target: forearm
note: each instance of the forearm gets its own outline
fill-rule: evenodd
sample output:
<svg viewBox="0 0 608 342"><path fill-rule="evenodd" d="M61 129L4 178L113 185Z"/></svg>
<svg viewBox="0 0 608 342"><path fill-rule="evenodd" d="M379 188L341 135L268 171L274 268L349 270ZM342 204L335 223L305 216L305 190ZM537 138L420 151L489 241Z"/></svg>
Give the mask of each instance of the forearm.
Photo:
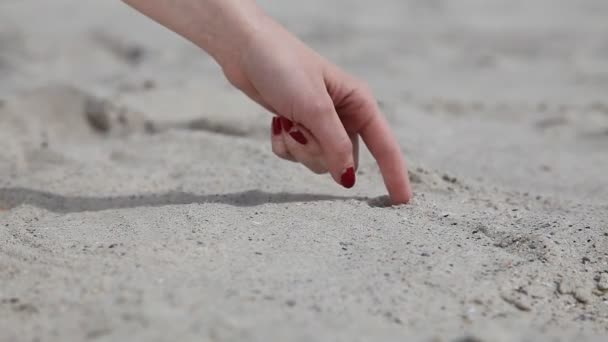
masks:
<svg viewBox="0 0 608 342"><path fill-rule="evenodd" d="M159 23L184 37L200 47L208 53L224 68L233 63L238 63L241 49L247 45L248 40L260 29L262 22L266 20L265 15L253 0L122 0Z"/></svg>

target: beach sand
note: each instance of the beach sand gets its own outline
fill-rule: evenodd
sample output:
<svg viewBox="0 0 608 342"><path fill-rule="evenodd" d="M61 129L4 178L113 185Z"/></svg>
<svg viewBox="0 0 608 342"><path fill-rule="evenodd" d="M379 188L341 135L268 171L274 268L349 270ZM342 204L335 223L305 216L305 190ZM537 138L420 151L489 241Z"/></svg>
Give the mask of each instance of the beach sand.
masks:
<svg viewBox="0 0 608 342"><path fill-rule="evenodd" d="M595 341L606 341L608 322L608 5L604 0L481 1L400 0L260 1L269 13L330 60L369 82L394 130L409 163L416 198L408 206L388 207L381 177L371 156L365 151L354 190L341 189L327 176L313 175L302 166L277 159L269 148L270 115L232 88L211 59L195 47L117 1L4 1L0 6L0 341Z"/></svg>

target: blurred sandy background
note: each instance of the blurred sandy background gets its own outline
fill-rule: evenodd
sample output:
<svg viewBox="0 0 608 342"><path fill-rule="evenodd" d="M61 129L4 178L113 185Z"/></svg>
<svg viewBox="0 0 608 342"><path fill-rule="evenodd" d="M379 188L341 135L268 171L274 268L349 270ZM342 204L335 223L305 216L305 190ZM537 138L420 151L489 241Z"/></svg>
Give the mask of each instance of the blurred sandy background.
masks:
<svg viewBox="0 0 608 342"><path fill-rule="evenodd" d="M249 341L604 341L608 332L608 19L608 3L602 0L509 0L259 1L275 18L332 61L369 82L398 137L409 163L416 197L411 205L386 208L382 181L372 158L364 154L357 186L351 191L340 189L326 176L319 176L272 156L268 140L270 116L228 85L214 62L197 48L115 0L0 1L0 341L94 340L164 341L168 340Z"/></svg>

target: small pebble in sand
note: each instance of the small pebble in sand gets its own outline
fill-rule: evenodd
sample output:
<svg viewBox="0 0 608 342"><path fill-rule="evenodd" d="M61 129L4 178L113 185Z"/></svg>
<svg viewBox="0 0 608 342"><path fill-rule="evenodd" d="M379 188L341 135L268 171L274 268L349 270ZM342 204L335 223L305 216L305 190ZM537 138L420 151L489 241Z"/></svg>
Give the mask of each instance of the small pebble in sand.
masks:
<svg viewBox="0 0 608 342"><path fill-rule="evenodd" d="M143 89L148 90L156 88L156 83L152 80L148 80L150 79L146 80L142 83L142 85Z"/></svg>
<svg viewBox="0 0 608 342"><path fill-rule="evenodd" d="M591 299L591 294L586 291L583 286L579 284L575 284L565 279L558 283L557 292L563 295L570 295L580 303L585 304L589 303Z"/></svg>
<svg viewBox="0 0 608 342"><path fill-rule="evenodd" d="M532 308L531 304L526 296L521 294L522 293L518 293L512 292L514 293L505 293L501 295L501 298L507 303L512 305L516 308L521 311L529 312Z"/></svg>
<svg viewBox="0 0 608 342"><path fill-rule="evenodd" d="M472 336L469 336L465 337L455 340L455 342L482 342L482 340L476 337Z"/></svg>
<svg viewBox="0 0 608 342"><path fill-rule="evenodd" d="M111 128L111 123L109 117L107 113L109 104L105 101L92 98L88 98L85 107L85 111L86 117L88 121L92 128L99 132L108 132Z"/></svg>
<svg viewBox="0 0 608 342"><path fill-rule="evenodd" d="M447 174L445 174L442 176L442 180L443 180L450 183L454 184L458 181L456 177L452 177Z"/></svg>

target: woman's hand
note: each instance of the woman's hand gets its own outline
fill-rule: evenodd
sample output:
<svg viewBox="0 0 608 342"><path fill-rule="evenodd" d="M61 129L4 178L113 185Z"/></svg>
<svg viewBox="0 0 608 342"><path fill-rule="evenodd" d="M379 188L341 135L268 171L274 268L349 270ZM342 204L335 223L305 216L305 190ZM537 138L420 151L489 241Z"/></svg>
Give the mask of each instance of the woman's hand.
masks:
<svg viewBox="0 0 608 342"><path fill-rule="evenodd" d="M358 136L362 138L378 163L391 199L395 204L408 202L412 195L406 166L400 149L368 86L344 72L320 56L276 23L269 19L267 26L262 26L248 42L240 54L240 58L233 64L225 64L224 71L230 82L255 101L276 115L272 120L271 137L274 154L284 159L300 162L316 173L324 173L329 171L335 181L347 188L354 186L358 159Z"/></svg>
<svg viewBox="0 0 608 342"><path fill-rule="evenodd" d="M274 113L272 140L273 151L281 158L300 162L315 172L322 173L329 171L335 181L348 188L354 186L358 155L358 137L361 137L378 163L393 204L407 203L412 195L406 167L400 148L368 87L326 60L309 48L281 26L263 13L253 0L123 0L132 6L204 49L220 64L230 82L258 103Z"/></svg>

